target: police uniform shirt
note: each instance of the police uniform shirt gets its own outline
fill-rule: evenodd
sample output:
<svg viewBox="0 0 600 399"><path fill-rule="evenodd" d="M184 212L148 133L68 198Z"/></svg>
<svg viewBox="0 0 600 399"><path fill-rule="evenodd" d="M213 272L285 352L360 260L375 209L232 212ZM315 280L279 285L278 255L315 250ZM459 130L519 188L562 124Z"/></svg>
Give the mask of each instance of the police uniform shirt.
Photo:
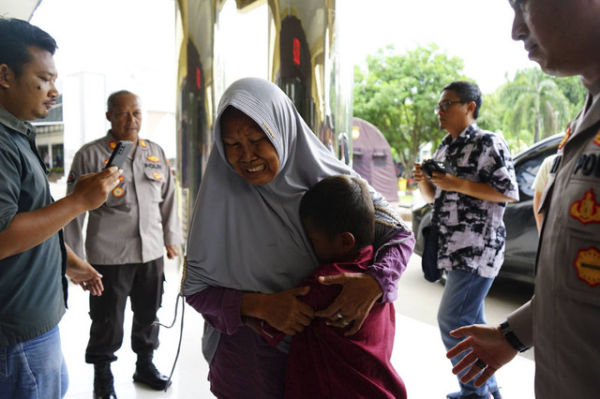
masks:
<svg viewBox="0 0 600 399"><path fill-rule="evenodd" d="M86 258L91 264L102 265L144 263L163 256L165 245L175 245L183 242L177 214L174 185L174 179L171 174L170 165L160 145L140 138L137 145L131 151L126 162L122 165L123 172L118 186L112 190L104 204L95 210L88 212L88 219L84 252L82 229L85 215L81 215L65 227L65 240L78 255ZM106 136L83 146L74 157L67 184L67 193L72 192L77 180L81 175L102 170L105 166L111 153L117 142L110 132Z"/></svg>
<svg viewBox="0 0 600 399"><path fill-rule="evenodd" d="M595 398L600 390L600 304L600 101L588 99L588 112L582 112L570 126L558 152L560 159L557 163L554 178L549 182L542 201L541 210L548 216L544 218L538 252L535 294L531 301L508 317L509 324L519 339L527 346L535 345L536 375L536 396L542 398Z"/></svg>

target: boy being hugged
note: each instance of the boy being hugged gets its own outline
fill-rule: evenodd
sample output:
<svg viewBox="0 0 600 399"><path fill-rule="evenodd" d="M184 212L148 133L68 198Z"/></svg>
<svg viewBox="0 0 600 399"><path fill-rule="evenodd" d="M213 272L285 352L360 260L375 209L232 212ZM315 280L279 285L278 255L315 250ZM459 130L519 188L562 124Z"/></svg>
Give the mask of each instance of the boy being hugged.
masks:
<svg viewBox="0 0 600 399"><path fill-rule="evenodd" d="M339 321L335 327L325 319L315 318L309 327L292 338L287 367L285 398L406 398L406 390L403 382L390 363L395 331L395 311L392 303L375 302L363 324L355 335L347 336L347 332L351 327L340 310L336 313ZM320 265L301 285L310 287L310 291L301 299L316 311L324 309L334 300L341 290L341 285L324 285L319 281L319 277L344 273L364 273L368 265L373 262L374 210L368 188L360 179L341 175L326 178L315 185L303 196L300 206L300 214L306 234L310 240Z"/></svg>

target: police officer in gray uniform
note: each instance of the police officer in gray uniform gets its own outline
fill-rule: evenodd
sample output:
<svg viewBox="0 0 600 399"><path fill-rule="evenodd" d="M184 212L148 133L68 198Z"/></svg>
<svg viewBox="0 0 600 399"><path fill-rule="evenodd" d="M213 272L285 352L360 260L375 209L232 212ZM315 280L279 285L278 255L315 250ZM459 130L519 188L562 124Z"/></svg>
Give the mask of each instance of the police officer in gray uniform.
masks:
<svg viewBox="0 0 600 399"><path fill-rule="evenodd" d="M121 139L135 143L123 166L120 184L112 190L105 205L89 213L84 251L82 228L85 215L78 217L65 228L65 239L77 254L85 257L103 275L104 293L101 297L90 297L90 315L92 322L86 354L86 362L95 364L94 393L96 398L116 398L109 362L116 360L114 353L122 345L124 310L127 298L130 297L133 312L132 347L138 358L133 379L158 390L166 388L167 377L158 372L152 362L153 352L158 346L158 326L153 324L160 304L163 287L163 252L165 247L169 258L177 256L176 246L183 241L177 215L174 188L175 183L171 173L170 166L161 147L157 144L138 137L141 121L141 112L138 96L123 90L109 95L106 116L111 123L111 129L106 136L85 145L76 153L69 176L67 192L71 192L80 175L103 169L112 151Z"/></svg>
<svg viewBox="0 0 600 399"><path fill-rule="evenodd" d="M544 215L536 265L537 271L534 297L526 304L509 316L505 322L496 327L479 325L460 328L453 333L458 337L469 337L447 352L449 357L472 349L453 370L456 374L467 368L464 381L477 377L475 384L481 384L499 368L510 361L519 352L535 345L535 391L537 397L546 399L561 398L599 398L600 392L600 139L600 0L509 0L515 12L512 34L514 39L523 41L531 59L539 63L544 71L558 75L581 75L583 84L589 91L584 108L568 128L552 170L554 176L550 178L541 202L540 210Z"/></svg>

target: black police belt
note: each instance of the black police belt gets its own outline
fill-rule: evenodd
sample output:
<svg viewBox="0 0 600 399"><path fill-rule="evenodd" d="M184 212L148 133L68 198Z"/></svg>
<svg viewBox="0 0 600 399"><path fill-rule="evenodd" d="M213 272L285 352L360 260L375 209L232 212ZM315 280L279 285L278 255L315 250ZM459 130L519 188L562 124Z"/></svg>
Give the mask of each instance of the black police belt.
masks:
<svg viewBox="0 0 600 399"><path fill-rule="evenodd" d="M525 346L519 339L513 331L509 325L508 321L504 321L500 326L501 331L504 337L513 348L519 352L523 352L529 349L529 347Z"/></svg>

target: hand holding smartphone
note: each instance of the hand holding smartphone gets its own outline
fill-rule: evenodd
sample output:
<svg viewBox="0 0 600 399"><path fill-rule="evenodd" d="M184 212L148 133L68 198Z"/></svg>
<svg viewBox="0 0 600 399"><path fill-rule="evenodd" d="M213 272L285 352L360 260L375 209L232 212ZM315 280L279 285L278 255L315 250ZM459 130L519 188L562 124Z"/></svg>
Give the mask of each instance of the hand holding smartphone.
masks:
<svg viewBox="0 0 600 399"><path fill-rule="evenodd" d="M128 155L130 150L134 143L130 141L119 141L116 146L113 150L105 168L108 168L112 166L115 166L120 169Z"/></svg>
<svg viewBox="0 0 600 399"><path fill-rule="evenodd" d="M442 162L437 162L431 159L430 159L423 161L421 168L428 178L431 178L433 172L447 173L448 172Z"/></svg>

